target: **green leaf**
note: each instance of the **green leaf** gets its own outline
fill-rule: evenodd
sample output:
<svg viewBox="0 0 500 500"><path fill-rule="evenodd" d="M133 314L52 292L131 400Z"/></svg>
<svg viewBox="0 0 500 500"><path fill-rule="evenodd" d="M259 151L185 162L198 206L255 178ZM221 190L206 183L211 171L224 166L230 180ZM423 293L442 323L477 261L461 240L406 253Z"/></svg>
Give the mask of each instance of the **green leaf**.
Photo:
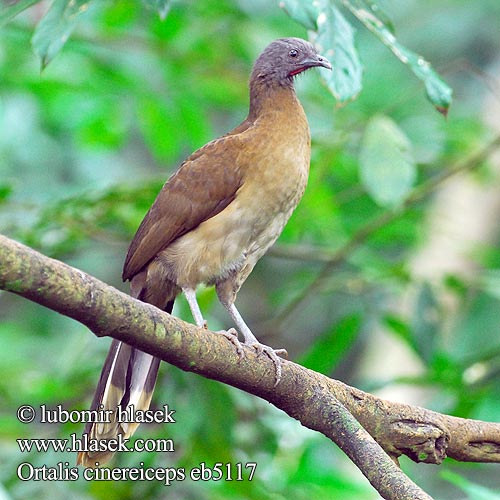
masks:
<svg viewBox="0 0 500 500"><path fill-rule="evenodd" d="M32 45L35 52L41 59L41 66L43 70L65 44L76 25L77 20L79 16L88 10L91 0L55 0L52 4L49 10L37 26L32 39Z"/></svg>
<svg viewBox="0 0 500 500"><path fill-rule="evenodd" d="M356 97L362 87L361 81L362 75L362 70L358 55L354 45L354 30L339 10L327 0L322 0L321 5L321 12L317 19L317 34L310 37L323 55L329 59L333 67L331 72L323 71L322 75L329 88L338 101L345 102Z"/></svg>
<svg viewBox="0 0 500 500"><path fill-rule="evenodd" d="M331 329L324 333L300 359L299 363L306 367L324 374L330 373L340 361L346 352L351 347L354 340L359 333L361 322L358 315L345 317Z"/></svg>
<svg viewBox="0 0 500 500"><path fill-rule="evenodd" d="M480 288L491 296L495 298L500 300L500 269L488 269L481 272L479 278L479 284Z"/></svg>
<svg viewBox="0 0 500 500"><path fill-rule="evenodd" d="M437 74L432 68L430 64L424 58L408 49L399 43L385 22L375 15L372 1L369 6L365 0L342 0L343 5L347 8L394 53L399 60L410 67L414 74L424 82L428 98L438 111L446 116L452 99L452 90Z"/></svg>
<svg viewBox="0 0 500 500"><path fill-rule="evenodd" d="M400 317L391 314L387 314L383 319L384 325L393 333L407 344L411 348L416 351L417 351L414 340L410 325Z"/></svg>
<svg viewBox="0 0 500 500"><path fill-rule="evenodd" d="M13 188L11 185L7 184L0 184L0 203L5 202L13 192Z"/></svg>
<svg viewBox="0 0 500 500"><path fill-rule="evenodd" d="M0 26L7 23L21 12L26 9L35 4L40 2L42 0L20 0L13 2L8 2L4 0L1 4L0 9Z"/></svg>
<svg viewBox="0 0 500 500"><path fill-rule="evenodd" d="M279 2L280 7L284 9L290 17L311 31L310 36L311 40L322 54L329 59L333 67L332 72L322 71L322 77L337 100L342 103L352 99L361 91L362 68L354 44L354 29L337 8L328 0L322 0L318 2L313 2L294 0L284 0Z"/></svg>
<svg viewBox="0 0 500 500"><path fill-rule="evenodd" d="M363 0L363 3L368 10L380 20L384 23L391 33L395 32L394 26L391 20L384 10L380 6L377 2L381 0Z"/></svg>
<svg viewBox="0 0 500 500"><path fill-rule="evenodd" d="M143 4L148 8L155 11L159 14L161 20L165 20L167 16L171 6L171 0L143 0Z"/></svg>
<svg viewBox="0 0 500 500"><path fill-rule="evenodd" d="M455 360L471 363L489 356L500 349L500 339L498 335L498 312L500 305L500 300L490 293L479 292L474 295L467 307L463 307L457 316L457 320L453 332L453 340L449 343L448 351L451 357Z"/></svg>
<svg viewBox="0 0 500 500"><path fill-rule="evenodd" d="M316 22L321 12L318 8L318 5L314 2L295 0L279 0L279 5L290 17L309 30L316 30L317 26Z"/></svg>
<svg viewBox="0 0 500 500"><path fill-rule="evenodd" d="M373 199L380 205L384 206L397 205L406 197L412 187L416 177L416 166L411 151L410 141L393 120L386 116L378 115L371 119L366 128L362 142L359 161L360 165L360 177L365 188Z"/></svg>
<svg viewBox="0 0 500 500"><path fill-rule="evenodd" d="M182 137L176 131L182 118L180 114L178 105L168 105L163 101L150 97L144 97L140 102L138 108L138 123L147 144L156 158L161 162L169 163L177 161L181 152L182 144Z"/></svg>
<svg viewBox="0 0 500 500"><path fill-rule="evenodd" d="M439 112L446 116L452 99L452 90L437 74L432 68L429 62L422 57L405 48L396 42L395 46L390 48L402 62L409 65L415 75L424 82L427 96L431 102Z"/></svg>

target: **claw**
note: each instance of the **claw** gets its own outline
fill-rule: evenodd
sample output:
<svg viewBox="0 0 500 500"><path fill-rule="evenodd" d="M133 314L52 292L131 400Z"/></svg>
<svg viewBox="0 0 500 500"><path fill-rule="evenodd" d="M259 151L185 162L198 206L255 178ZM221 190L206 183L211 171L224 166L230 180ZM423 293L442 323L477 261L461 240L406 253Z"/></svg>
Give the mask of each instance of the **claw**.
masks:
<svg viewBox="0 0 500 500"><path fill-rule="evenodd" d="M281 379L282 375L282 357L287 358L289 353L284 349L278 349L276 350L270 347L260 343L249 343L248 346L252 347L256 350L258 355L265 353L273 362L275 367L275 379L274 388L278 385Z"/></svg>
<svg viewBox="0 0 500 500"><path fill-rule="evenodd" d="M286 349L277 349L273 351L277 354L276 355L284 359L288 359L288 353Z"/></svg>
<svg viewBox="0 0 500 500"><path fill-rule="evenodd" d="M222 335L230 341L236 348L237 353L239 357L239 360L243 359L244 355L245 355L244 352L242 344L238 339L238 333L235 328L231 328L228 330L222 330L215 332L218 334Z"/></svg>
<svg viewBox="0 0 500 500"><path fill-rule="evenodd" d="M264 352L273 362L275 366L275 381L274 388L278 385L281 379L282 373L282 362L279 356L288 356L287 351L283 349L274 350L270 347L260 343L248 327L241 316L233 302L228 300L223 293L221 297L221 290L217 289L218 296L224 306L228 311L235 324L238 328L239 332L243 335L244 339L243 345L254 348L259 356Z"/></svg>
<svg viewBox="0 0 500 500"><path fill-rule="evenodd" d="M236 338L238 337L238 333L236 329L234 328L230 328L227 330L222 330L218 332L224 335L230 335L235 337Z"/></svg>

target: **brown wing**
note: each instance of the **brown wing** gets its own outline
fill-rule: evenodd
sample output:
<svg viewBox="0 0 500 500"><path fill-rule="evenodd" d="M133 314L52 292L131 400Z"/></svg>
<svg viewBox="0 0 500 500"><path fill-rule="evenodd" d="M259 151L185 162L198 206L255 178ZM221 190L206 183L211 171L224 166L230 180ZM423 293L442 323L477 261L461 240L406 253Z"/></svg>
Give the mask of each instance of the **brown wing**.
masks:
<svg viewBox="0 0 500 500"><path fill-rule="evenodd" d="M242 147L241 139L233 132L242 132L242 125L231 133L208 144L191 155L169 179L165 184L141 224L128 250L122 276L124 281L132 278L162 250L177 238L190 231L206 220L216 215L232 202L242 182L242 172L238 165L238 154Z"/></svg>

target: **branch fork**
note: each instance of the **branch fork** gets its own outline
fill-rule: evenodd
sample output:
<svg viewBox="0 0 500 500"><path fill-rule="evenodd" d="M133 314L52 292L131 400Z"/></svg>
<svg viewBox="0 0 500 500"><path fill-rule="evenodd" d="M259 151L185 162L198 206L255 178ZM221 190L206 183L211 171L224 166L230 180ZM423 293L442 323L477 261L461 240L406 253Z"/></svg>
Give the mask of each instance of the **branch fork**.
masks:
<svg viewBox="0 0 500 500"><path fill-rule="evenodd" d="M398 456L405 455L418 462L439 464L448 456L461 461L486 462L500 462L500 424L464 419L441 414L422 408L384 400L286 360L282 360L282 379L275 387L275 367L272 360L248 349L242 358L234 345L221 335L194 326L133 298L81 271L37 252L0 234L0 288L24 297L81 322L98 336L110 336L134 346L182 369L228 384L265 399L298 420L305 426L322 433L336 443L359 468L382 497L391 500L423 500L431 498L407 477L397 465Z"/></svg>

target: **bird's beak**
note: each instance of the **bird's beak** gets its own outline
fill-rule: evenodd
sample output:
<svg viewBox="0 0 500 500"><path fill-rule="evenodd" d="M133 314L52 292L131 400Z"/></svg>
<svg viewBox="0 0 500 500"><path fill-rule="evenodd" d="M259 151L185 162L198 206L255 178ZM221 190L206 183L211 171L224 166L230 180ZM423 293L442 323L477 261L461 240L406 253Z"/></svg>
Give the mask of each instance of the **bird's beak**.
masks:
<svg viewBox="0 0 500 500"><path fill-rule="evenodd" d="M289 73L289 77L293 77L311 68L316 67L323 67L327 69L332 70L332 66L328 59L323 56L319 55L312 56L313 57L306 59L294 70Z"/></svg>
<svg viewBox="0 0 500 500"><path fill-rule="evenodd" d="M331 71L332 67L332 63L325 57L318 54L315 59L311 60L311 66L320 66L323 68L330 69Z"/></svg>
<svg viewBox="0 0 500 500"><path fill-rule="evenodd" d="M304 66L308 68L315 67L323 67L327 69L332 70L332 66L330 62L327 58L323 56L318 54L318 55L303 62Z"/></svg>
<svg viewBox="0 0 500 500"><path fill-rule="evenodd" d="M291 77L297 75L302 72L312 68L320 67L328 69L332 69L332 66L330 62L326 57L317 54L314 56L304 60L300 64L297 68L290 72L289 76Z"/></svg>

